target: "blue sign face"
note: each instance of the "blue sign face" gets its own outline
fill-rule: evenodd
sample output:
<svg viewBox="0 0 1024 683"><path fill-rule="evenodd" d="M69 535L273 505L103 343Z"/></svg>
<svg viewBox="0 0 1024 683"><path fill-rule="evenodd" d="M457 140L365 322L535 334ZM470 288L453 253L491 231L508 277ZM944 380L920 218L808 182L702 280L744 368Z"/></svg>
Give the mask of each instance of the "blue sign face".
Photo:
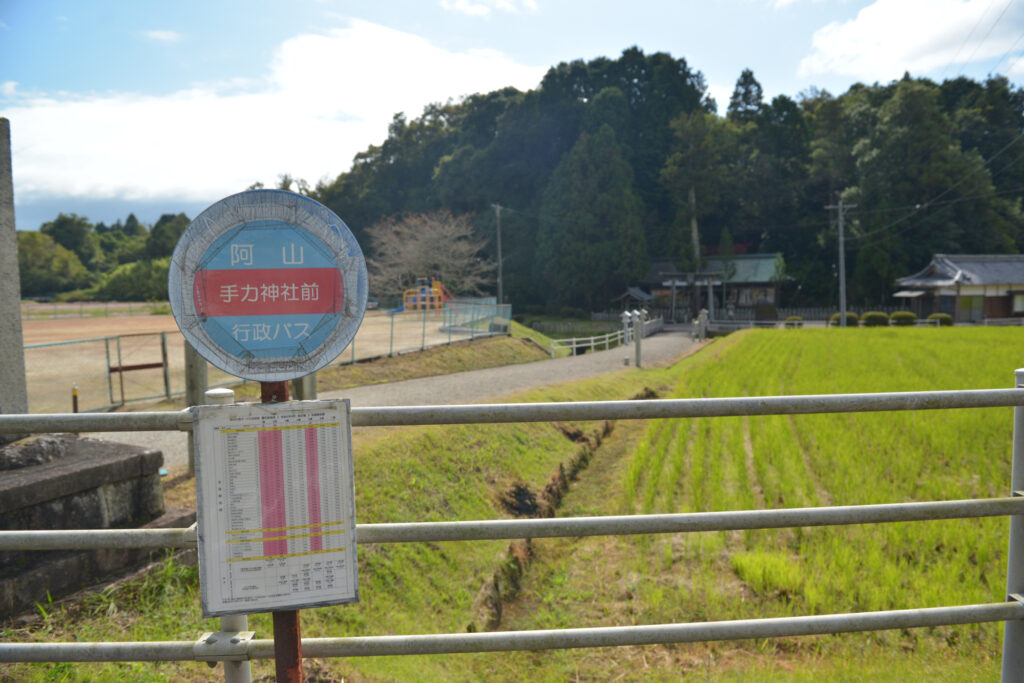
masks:
<svg viewBox="0 0 1024 683"><path fill-rule="evenodd" d="M282 191L253 191L225 198L199 215L182 236L172 258L169 285L172 310L186 338L209 362L237 376L264 381L290 379L315 371L337 357L354 336L364 313L367 294L365 263L354 238L337 216L309 198Z"/></svg>

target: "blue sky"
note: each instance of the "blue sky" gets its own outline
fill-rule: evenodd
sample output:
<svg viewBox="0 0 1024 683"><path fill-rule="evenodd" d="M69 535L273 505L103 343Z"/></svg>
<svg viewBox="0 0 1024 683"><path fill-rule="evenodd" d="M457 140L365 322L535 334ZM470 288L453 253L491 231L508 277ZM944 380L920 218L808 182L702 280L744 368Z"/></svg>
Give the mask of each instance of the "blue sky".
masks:
<svg viewBox="0 0 1024 683"><path fill-rule="evenodd" d="M164 212L196 214L211 203L258 180L271 185L282 172L316 183L348 169L354 154L382 141L394 112L417 116L425 104L512 85L525 90L536 86L549 66L575 58L616 57L627 47L668 52L703 73L722 112L741 69L752 68L768 96L797 94L813 85L839 94L855 82L889 82L906 72L939 80L963 74L980 80L990 73L1006 74L1019 86L1024 77L1024 3L1020 0L730 0L706 1L508 0L267 0L225 1L0 0L0 115L11 119L17 228L33 229L64 211L110 222L131 212L150 224Z"/></svg>

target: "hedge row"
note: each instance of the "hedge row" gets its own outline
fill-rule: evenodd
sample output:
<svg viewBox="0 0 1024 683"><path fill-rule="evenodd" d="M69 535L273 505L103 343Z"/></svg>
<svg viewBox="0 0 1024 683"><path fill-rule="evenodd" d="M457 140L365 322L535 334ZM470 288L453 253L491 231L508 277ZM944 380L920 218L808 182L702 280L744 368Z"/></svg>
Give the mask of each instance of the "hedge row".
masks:
<svg viewBox="0 0 1024 683"><path fill-rule="evenodd" d="M869 311L858 317L857 313L847 312L846 316L847 326L858 326L858 322L864 327L887 326L914 326L919 318L911 311L896 311L890 315L879 311ZM939 326L953 326L953 319L951 315L944 313L933 313L928 316L927 320L937 320ZM835 313L829 319L829 326L840 326L840 313Z"/></svg>

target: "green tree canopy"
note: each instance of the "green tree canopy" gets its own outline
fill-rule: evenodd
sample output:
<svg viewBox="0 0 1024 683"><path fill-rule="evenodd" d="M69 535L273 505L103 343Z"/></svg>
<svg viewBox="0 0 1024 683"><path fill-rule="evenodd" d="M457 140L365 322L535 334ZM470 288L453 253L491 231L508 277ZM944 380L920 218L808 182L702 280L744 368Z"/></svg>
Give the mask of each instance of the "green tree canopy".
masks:
<svg viewBox="0 0 1024 683"><path fill-rule="evenodd" d="M591 310L603 309L635 279L645 274L647 255L641 220L642 203L633 190L633 174L628 162L624 159L611 126L605 124L593 135L583 134L553 173L542 204L541 230L537 251L540 275L551 288L549 299L562 304L587 307Z"/></svg>
<svg viewBox="0 0 1024 683"><path fill-rule="evenodd" d="M854 296L869 301L884 302L894 280L928 262L934 253L1003 253L1016 250L1021 237L1021 217L1019 208L997 197L984 159L977 151L965 151L949 133L953 125L940 106L940 88L928 83L905 79L896 84L891 97L879 108L878 125L854 147L859 182L849 196L859 205L850 242L855 251Z"/></svg>
<svg viewBox="0 0 1024 683"><path fill-rule="evenodd" d="M41 297L88 286L90 282L90 275L75 253L56 243L47 233L32 231L19 231L16 236L17 242L21 292L22 297Z"/></svg>
<svg viewBox="0 0 1024 683"><path fill-rule="evenodd" d="M82 264L90 269L96 263L102 260L102 254L93 231L93 226L88 219L73 213L68 214L60 213L54 221L47 222L41 226L40 231L52 238L55 243L75 253Z"/></svg>
<svg viewBox="0 0 1024 683"><path fill-rule="evenodd" d="M180 236L188 226L190 222L189 218L183 213L177 214L163 214L154 225L146 239L144 253L145 257L151 259L157 259L171 256Z"/></svg>

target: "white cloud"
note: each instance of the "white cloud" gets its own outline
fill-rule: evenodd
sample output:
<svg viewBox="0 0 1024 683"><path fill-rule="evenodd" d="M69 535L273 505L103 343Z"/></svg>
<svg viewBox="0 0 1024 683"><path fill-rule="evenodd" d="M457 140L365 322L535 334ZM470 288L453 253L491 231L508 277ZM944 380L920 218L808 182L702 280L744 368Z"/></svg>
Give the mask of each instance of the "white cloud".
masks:
<svg viewBox="0 0 1024 683"><path fill-rule="evenodd" d="M280 45L265 77L243 88L234 83L199 86L164 96L129 94L24 96L4 113L11 120L16 196L24 200L56 195L134 199L165 198L210 201L246 188L257 179L270 184L282 172L314 182L347 170L354 154L384 140L392 115L400 110L417 117L426 104L511 85L524 89L536 87L546 68L523 66L497 54L454 53L438 48L422 38L363 21L353 21L345 28L293 37Z"/></svg>
<svg viewBox="0 0 1024 683"><path fill-rule="evenodd" d="M148 30L143 32L144 37L153 42L171 44L181 41L183 37L180 33L170 30Z"/></svg>
<svg viewBox="0 0 1024 683"><path fill-rule="evenodd" d="M731 95L734 89L734 85L729 85L710 83L708 85L708 92L715 101L717 106L717 114L724 115L728 107Z"/></svg>
<svg viewBox="0 0 1024 683"><path fill-rule="evenodd" d="M1024 55L1017 55L1009 59L1007 68L1006 69L1006 75L1011 78L1018 78L1024 76Z"/></svg>
<svg viewBox="0 0 1024 683"><path fill-rule="evenodd" d="M1012 47L1024 26L1024 6L1011 7L993 29L989 31L1005 5L1001 3L994 6L991 0L878 0L859 11L855 18L844 22L832 22L815 32L810 54L801 61L798 72L803 77L827 74L847 76L869 81L887 81L900 77L905 71L922 74L953 65L999 57Z"/></svg>
<svg viewBox="0 0 1024 683"><path fill-rule="evenodd" d="M501 11L510 13L533 12L537 11L538 7L536 0L441 0L440 4L443 9L472 16L488 16L493 11Z"/></svg>
<svg viewBox="0 0 1024 683"><path fill-rule="evenodd" d="M12 97L16 94L18 83L15 81L7 81L0 83L0 95L7 97Z"/></svg>

